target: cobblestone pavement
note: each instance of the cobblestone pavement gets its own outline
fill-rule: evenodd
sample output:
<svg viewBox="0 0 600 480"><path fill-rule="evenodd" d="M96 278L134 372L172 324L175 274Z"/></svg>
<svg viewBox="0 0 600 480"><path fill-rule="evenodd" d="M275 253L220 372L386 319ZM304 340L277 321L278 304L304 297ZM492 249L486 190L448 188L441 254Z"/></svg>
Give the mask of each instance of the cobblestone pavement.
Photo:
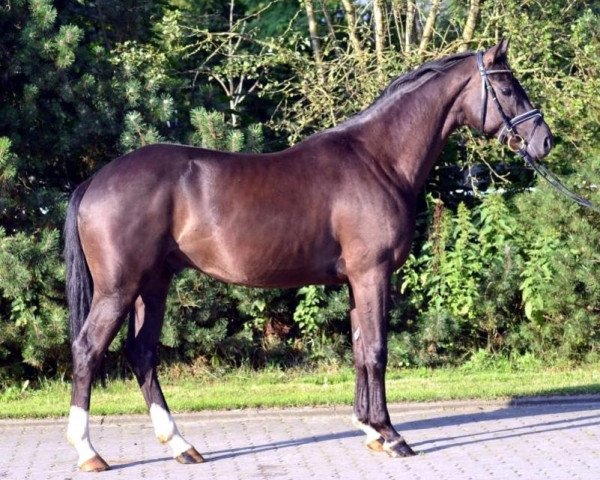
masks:
<svg viewBox="0 0 600 480"><path fill-rule="evenodd" d="M600 397L519 404L497 402L414 404L390 406L393 422L420 455L406 459L392 459L385 454L368 451L363 444L363 435L352 426L350 419L351 409L346 407L329 408L253 410L176 415L180 431L208 460L201 465L180 465L170 458L167 449L156 441L148 417L140 416L92 418L91 431L93 444L113 468L105 473L79 473L75 467L76 455L65 439L66 419L34 421L0 421L0 479L182 479L361 479L564 479L600 479Z"/></svg>

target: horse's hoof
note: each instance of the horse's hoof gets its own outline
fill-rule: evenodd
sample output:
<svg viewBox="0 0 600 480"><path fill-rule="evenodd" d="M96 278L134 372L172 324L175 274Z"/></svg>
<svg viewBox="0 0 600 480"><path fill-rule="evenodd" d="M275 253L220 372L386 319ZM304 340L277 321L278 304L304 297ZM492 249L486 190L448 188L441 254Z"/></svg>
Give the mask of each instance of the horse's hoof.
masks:
<svg viewBox="0 0 600 480"><path fill-rule="evenodd" d="M408 444L402 439L391 442L384 442L383 447L384 451L392 458L397 458L415 456L416 454Z"/></svg>
<svg viewBox="0 0 600 480"><path fill-rule="evenodd" d="M100 472L105 471L110 469L110 467L99 455L95 455L95 456L81 464L78 468L83 472Z"/></svg>
<svg viewBox="0 0 600 480"><path fill-rule="evenodd" d="M184 464L195 464L202 463L205 461L201 454L200 454L193 446L186 451L177 456L176 459L179 463Z"/></svg>
<svg viewBox="0 0 600 480"><path fill-rule="evenodd" d="M373 451L378 452L383 452L384 450L384 441L382 437L376 439L366 443L367 448L368 448Z"/></svg>

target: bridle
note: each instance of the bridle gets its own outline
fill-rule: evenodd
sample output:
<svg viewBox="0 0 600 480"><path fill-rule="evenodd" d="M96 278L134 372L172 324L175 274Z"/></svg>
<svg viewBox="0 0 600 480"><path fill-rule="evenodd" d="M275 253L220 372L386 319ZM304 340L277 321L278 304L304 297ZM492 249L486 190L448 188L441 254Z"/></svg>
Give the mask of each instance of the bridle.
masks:
<svg viewBox="0 0 600 480"><path fill-rule="evenodd" d="M486 70L483 60L484 52L477 52L476 57L478 70L481 77L481 114L480 123L481 131L485 133L485 124L487 112L487 97L489 93L504 124L498 136L499 142L506 145L521 157L556 189L578 204L600 213L600 208L588 200L571 191L540 161L534 159L527 150L527 141L515 131L516 126L530 120L535 120L534 126L529 138L533 138L543 116L539 109L533 109L511 118L506 115L499 101L495 91L488 77L489 75L512 72L507 69Z"/></svg>
<svg viewBox="0 0 600 480"><path fill-rule="evenodd" d="M533 109L512 118L508 117L504 111L499 101L495 91L488 77L490 75L504 73L512 73L509 69L504 69L486 70L483 61L484 52L478 52L476 55L478 69L481 77L481 118L480 123L482 132L485 131L485 124L487 112L487 101L488 91L502 119L504 125L499 134L498 139L502 144L507 144L511 150L518 152L522 149L526 149L527 142L516 132L515 127L520 124L532 119L542 119L544 115L537 109ZM540 122L536 121L532 132L529 138L532 138Z"/></svg>

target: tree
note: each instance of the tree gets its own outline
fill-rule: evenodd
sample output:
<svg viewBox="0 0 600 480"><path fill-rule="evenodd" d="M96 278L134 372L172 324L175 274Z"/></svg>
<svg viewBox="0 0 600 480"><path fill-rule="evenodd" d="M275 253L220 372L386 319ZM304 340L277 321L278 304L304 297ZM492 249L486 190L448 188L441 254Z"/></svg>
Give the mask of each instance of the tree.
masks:
<svg viewBox="0 0 600 480"><path fill-rule="evenodd" d="M419 52L420 54L424 53L428 46L430 42L434 32L435 28L435 24L438 14L440 8L441 0L432 0L429 12L424 28L419 47Z"/></svg>
<svg viewBox="0 0 600 480"><path fill-rule="evenodd" d="M463 44L459 47L459 51L466 51L471 43L475 31L476 23L479 11L480 0L471 0L468 14L464 29L462 38Z"/></svg>

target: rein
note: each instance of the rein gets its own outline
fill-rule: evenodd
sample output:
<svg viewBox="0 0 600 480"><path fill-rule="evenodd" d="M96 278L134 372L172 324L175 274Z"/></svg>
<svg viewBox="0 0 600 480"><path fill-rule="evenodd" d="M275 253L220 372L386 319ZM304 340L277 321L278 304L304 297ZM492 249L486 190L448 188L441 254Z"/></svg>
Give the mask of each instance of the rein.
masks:
<svg viewBox="0 0 600 480"><path fill-rule="evenodd" d="M486 70L483 61L483 52L478 52L476 56L478 69L482 80L481 85L481 118L480 123L482 132L484 132L487 110L487 99L488 91L504 124L497 138L501 144L505 144L514 152L520 156L541 176L558 191L576 203L600 213L600 208L587 199L580 196L567 188L554 173L547 168L544 163L536 160L528 153L526 140L516 132L515 127L520 124L533 119L543 119L542 113L537 109L533 109L512 118L508 117L502 108L495 91L488 77L492 74L505 73L513 73L507 69ZM536 120L530 139L534 134L539 124Z"/></svg>

